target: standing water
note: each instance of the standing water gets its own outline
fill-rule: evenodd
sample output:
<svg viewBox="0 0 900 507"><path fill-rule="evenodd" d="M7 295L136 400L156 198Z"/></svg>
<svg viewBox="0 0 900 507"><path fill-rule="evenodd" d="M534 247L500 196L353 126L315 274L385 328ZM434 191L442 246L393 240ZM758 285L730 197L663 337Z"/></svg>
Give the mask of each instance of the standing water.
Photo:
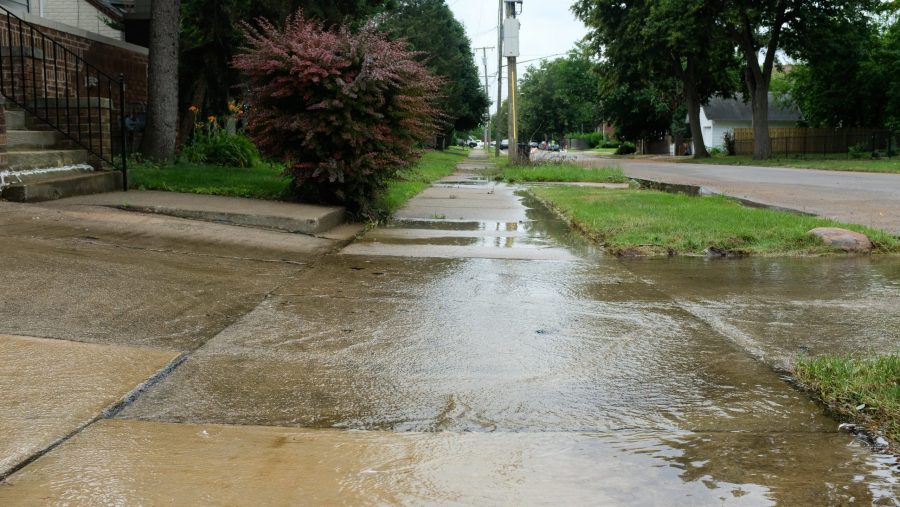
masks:
<svg viewBox="0 0 900 507"><path fill-rule="evenodd" d="M73 499L102 498L149 503L243 503L255 483L254 503L473 504L791 505L898 504L900 473L893 458L871 451L780 375L777 368L804 353L898 350L900 319L900 264L897 259L618 260L604 255L570 232L565 224L511 187L474 179L483 163L476 161L411 201L390 226L380 228L287 283L256 308L203 346L181 367L123 411L117 419L96 424L0 490L0 498L38 499L55 492ZM82 463L104 463L85 470Z"/></svg>

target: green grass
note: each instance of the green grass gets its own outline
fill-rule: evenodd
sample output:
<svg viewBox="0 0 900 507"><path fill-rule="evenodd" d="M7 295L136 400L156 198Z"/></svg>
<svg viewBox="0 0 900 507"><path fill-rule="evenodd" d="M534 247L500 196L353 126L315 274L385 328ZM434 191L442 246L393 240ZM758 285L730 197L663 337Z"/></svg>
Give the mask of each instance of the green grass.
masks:
<svg viewBox="0 0 900 507"><path fill-rule="evenodd" d="M506 166L500 172L497 178L509 182L589 182L624 183L628 181L621 169L608 167L596 168L588 168L570 164L545 164L547 165L524 166Z"/></svg>
<svg viewBox="0 0 900 507"><path fill-rule="evenodd" d="M591 151L608 155L614 155L617 150L617 148L594 148L589 151Z"/></svg>
<svg viewBox="0 0 900 507"><path fill-rule="evenodd" d="M842 171L853 171L887 173L900 173L900 156L889 159L876 159L866 158L856 159L848 158L846 154L834 154L830 156L788 157L779 157L766 160L754 160L749 156L734 156L716 155L708 159L678 159L684 162L704 164L735 165L761 166L772 167L788 167Z"/></svg>
<svg viewBox="0 0 900 507"><path fill-rule="evenodd" d="M900 355L887 355L875 358L865 359L835 356L800 359L794 367L794 374L800 383L819 397L834 411L864 425L882 428L888 437L896 443L900 443Z"/></svg>
<svg viewBox="0 0 900 507"><path fill-rule="evenodd" d="M227 167L179 162L173 165L159 166L148 163L136 163L129 170L130 187L142 189L253 198L260 199L275 200L288 198L290 183L290 179L281 175L283 167L272 164L261 164L247 168Z"/></svg>
<svg viewBox="0 0 900 507"><path fill-rule="evenodd" d="M611 253L629 255L638 254L701 255L710 247L737 254L772 255L807 255L833 253L839 251L806 234L815 227L843 227L867 234L876 246L877 252L900 252L900 240L884 232L861 226L841 224L831 220L772 210L749 208L722 196L697 197L646 190L615 190L581 187L531 187L530 192L568 217L574 224L591 238L602 242Z"/></svg>
<svg viewBox="0 0 900 507"><path fill-rule="evenodd" d="M387 218L403 206L413 197L427 188L432 182L444 177L448 176L454 172L456 165L464 161L468 156L468 151L458 148L451 148L445 151L430 151L425 153L416 166L401 173L398 178L390 182L386 191L377 201L377 207L382 217Z"/></svg>
<svg viewBox="0 0 900 507"><path fill-rule="evenodd" d="M271 200L290 200L290 178L282 176L283 167L275 164L261 164L248 168L227 167L181 162L166 166L160 166L150 163L134 163L129 171L130 187L141 189L253 198ZM389 182L387 190L379 199L378 208L383 216L388 216L401 207L410 199L423 190L433 181L453 173L456 165L468 156L465 150L453 148L443 152L433 151L426 152L415 167L401 173L397 179Z"/></svg>

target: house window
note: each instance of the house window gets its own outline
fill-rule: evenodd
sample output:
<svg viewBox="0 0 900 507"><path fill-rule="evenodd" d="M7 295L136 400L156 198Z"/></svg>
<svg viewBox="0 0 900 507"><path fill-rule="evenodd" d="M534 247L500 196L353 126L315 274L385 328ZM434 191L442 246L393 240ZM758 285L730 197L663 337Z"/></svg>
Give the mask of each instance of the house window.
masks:
<svg viewBox="0 0 900 507"><path fill-rule="evenodd" d="M0 0L0 6L2 6L14 13L26 13L30 12L30 0Z"/></svg>

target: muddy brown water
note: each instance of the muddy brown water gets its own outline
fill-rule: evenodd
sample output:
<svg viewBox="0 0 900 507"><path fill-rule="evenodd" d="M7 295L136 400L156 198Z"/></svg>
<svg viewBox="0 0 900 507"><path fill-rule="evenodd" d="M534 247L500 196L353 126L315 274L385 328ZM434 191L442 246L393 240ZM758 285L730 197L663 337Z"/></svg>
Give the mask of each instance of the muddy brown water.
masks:
<svg viewBox="0 0 900 507"><path fill-rule="evenodd" d="M10 479L0 490L0 499L36 500L49 493L63 499L96 498L153 503L242 503L255 485L267 484L255 497L261 504L324 503L373 504L774 505L898 504L900 472L893 457L877 453L839 428L837 422L777 370L799 355L851 351L900 351L900 258L874 258L617 260L572 233L566 224L511 187L484 182L478 185L445 183L415 199L397 221L286 281L259 305L201 346L182 366L131 404L114 420L96 424Z"/></svg>

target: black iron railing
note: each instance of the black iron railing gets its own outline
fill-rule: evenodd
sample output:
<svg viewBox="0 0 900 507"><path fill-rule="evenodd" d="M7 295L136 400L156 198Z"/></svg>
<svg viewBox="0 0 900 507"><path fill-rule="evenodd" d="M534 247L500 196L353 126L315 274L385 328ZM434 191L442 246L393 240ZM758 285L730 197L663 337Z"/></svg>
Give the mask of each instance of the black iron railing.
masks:
<svg viewBox="0 0 900 507"><path fill-rule="evenodd" d="M27 112L34 118L61 133L69 143L88 151L94 162L122 171L124 189L127 190L127 133L124 125L125 111L125 78L123 73L114 78L93 65L73 51L0 5L0 92L5 98Z"/></svg>

